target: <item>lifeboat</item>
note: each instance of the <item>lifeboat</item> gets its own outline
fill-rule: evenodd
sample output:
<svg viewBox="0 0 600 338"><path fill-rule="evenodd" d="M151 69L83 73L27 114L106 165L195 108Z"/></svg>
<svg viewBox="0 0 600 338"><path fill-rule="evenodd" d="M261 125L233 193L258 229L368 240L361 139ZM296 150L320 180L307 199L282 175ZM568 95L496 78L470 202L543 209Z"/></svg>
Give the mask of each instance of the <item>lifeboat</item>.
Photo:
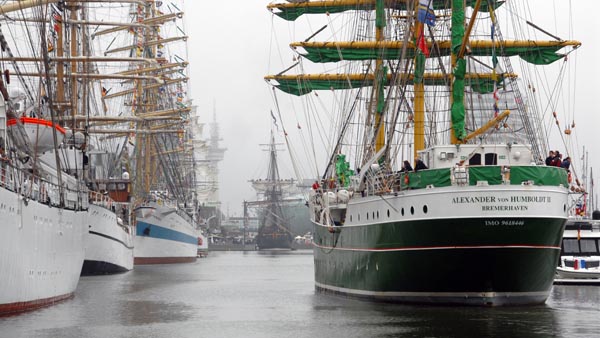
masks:
<svg viewBox="0 0 600 338"><path fill-rule="evenodd" d="M66 133L65 129L57 125L53 125L52 122L43 119L27 117L20 117L19 119L22 124L30 142L31 147L37 151L35 152L42 153L54 149L53 133L52 128L55 128L57 132L57 140L59 144L62 143ZM17 122L15 118L7 120L7 127L16 126Z"/></svg>

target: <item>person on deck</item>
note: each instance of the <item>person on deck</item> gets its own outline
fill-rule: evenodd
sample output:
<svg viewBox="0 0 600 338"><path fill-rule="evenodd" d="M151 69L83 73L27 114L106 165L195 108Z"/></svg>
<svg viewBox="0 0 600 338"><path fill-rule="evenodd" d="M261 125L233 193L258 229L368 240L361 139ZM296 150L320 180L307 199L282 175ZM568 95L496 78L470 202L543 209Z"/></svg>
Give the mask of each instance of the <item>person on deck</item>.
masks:
<svg viewBox="0 0 600 338"><path fill-rule="evenodd" d="M552 162L555 156L555 152L552 150L549 151L549 156L546 158L545 163L547 166L551 166L552 164Z"/></svg>
<svg viewBox="0 0 600 338"><path fill-rule="evenodd" d="M417 158L415 165L415 172L420 171L418 170L423 170L428 169L427 165L419 158Z"/></svg>
<svg viewBox="0 0 600 338"><path fill-rule="evenodd" d="M570 167L571 161L570 157L566 157L561 163L560 167L561 167L569 171Z"/></svg>
<svg viewBox="0 0 600 338"><path fill-rule="evenodd" d="M552 161L551 162L551 166L561 167L561 161L562 163L561 157L562 159L562 154L559 153L559 151L555 151L555 155Z"/></svg>
<svg viewBox="0 0 600 338"><path fill-rule="evenodd" d="M409 162L410 161L405 160L404 162L403 160L403 166L400 172L409 172L413 171L413 169Z"/></svg>
<svg viewBox="0 0 600 338"><path fill-rule="evenodd" d="M5 182L6 170L7 165L10 161L10 160L7 155L3 146L0 146L0 151L1 171L1 178L0 178L2 182Z"/></svg>

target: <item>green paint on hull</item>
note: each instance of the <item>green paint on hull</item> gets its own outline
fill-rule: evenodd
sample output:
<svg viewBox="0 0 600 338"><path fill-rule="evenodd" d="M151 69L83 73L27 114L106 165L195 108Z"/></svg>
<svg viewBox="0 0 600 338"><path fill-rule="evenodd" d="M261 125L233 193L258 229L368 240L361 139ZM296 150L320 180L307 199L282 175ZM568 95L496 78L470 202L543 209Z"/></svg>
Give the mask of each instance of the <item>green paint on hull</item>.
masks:
<svg viewBox="0 0 600 338"><path fill-rule="evenodd" d="M543 303L549 294L560 254L560 244L565 223L564 219L523 218L513 219L516 223L512 225L501 225L510 219L485 218L479 219L409 221L358 226L335 227L332 233L327 227L315 226L315 280L318 287L341 293L389 301L457 303L491 305Z"/></svg>

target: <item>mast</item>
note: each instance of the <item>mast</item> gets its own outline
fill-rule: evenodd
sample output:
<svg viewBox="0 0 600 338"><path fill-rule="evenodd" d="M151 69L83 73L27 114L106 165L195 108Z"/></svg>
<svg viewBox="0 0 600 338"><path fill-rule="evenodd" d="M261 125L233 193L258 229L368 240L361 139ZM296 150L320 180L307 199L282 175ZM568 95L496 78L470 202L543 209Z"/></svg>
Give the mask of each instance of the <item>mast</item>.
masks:
<svg viewBox="0 0 600 338"><path fill-rule="evenodd" d="M506 121L512 110L517 110L521 115L521 123L533 148L537 147L527 126L527 106L522 102L508 57L517 56L529 64L547 65L562 59L571 51L559 51L566 46L576 50L581 42L570 40L503 40L496 24L494 10L505 2L494 0L420 0L317 0L307 1L272 3L266 6L272 13L286 20L293 21L303 15L338 13L349 11L371 12L375 14L374 39L365 42L354 36L348 41L333 40L325 42L311 41L316 33L304 41L289 43L297 55L314 63L342 62L341 66L350 65L355 61L374 64L374 70L363 72L312 74L302 73L294 75L286 74L291 67L278 74L264 76L273 86L287 93L300 96L319 90L337 90L354 89L360 96L360 88L370 87L371 93L367 99L366 125L363 157L356 162L363 166L387 145L414 147L409 150L415 158L428 144L437 144L436 138L443 133L446 143L456 144L475 143L496 126L504 125L506 129L499 137L511 131ZM508 84L517 94L516 107L500 111L494 106L494 118L479 114L476 121L466 127L466 110L470 112L473 101L465 101L465 90L477 94L491 94L478 99L482 102ZM474 24L480 11L489 12L494 39L480 38L486 27L478 28ZM353 124L349 116L340 132L333 157L340 153L340 142L352 131L345 127L347 123ZM422 19L419 12L425 7L434 18L432 23ZM504 57L506 71L496 71L497 57ZM450 14L441 18L444 24L434 25L436 12ZM467 72L467 60L481 64L483 68L472 67ZM386 29L394 20L406 24L406 28L398 26ZM465 20L465 7L472 7L471 20ZM432 104L430 118L425 109L425 99ZM412 129L412 143L401 129ZM380 160L400 154L387 151ZM389 121L385 122L384 111L389 111ZM443 91L443 95L435 95L434 91ZM328 167L336 160L329 158ZM492 67L485 64L490 57ZM431 59L425 67L431 49ZM427 40L435 32L437 37ZM425 88L436 85L439 89ZM389 94L384 92L385 87L389 88ZM353 115L354 105L348 114ZM489 58L480 61L479 56ZM427 26L435 26L435 30Z"/></svg>
<svg viewBox="0 0 600 338"><path fill-rule="evenodd" d="M465 83L464 78L466 71L466 61L464 57L471 30L475 21L481 2L481 0L476 1L466 32L464 26L465 17L464 12L465 8L463 0L453 0L452 7L452 54L451 56L454 79L451 86L452 95L451 98L451 143L456 144L463 143L467 136L465 129L465 112L464 95Z"/></svg>
<svg viewBox="0 0 600 338"><path fill-rule="evenodd" d="M415 75L413 83L414 91L414 100L413 105L414 115L413 119L414 123L414 143L413 158L417 158L417 153L425 148L425 103L424 94L425 90L424 85L423 76L425 72L424 65L425 67L426 56L423 51L420 50L415 53L414 61L415 65ZM414 20L415 24L414 37L417 46L426 46L424 30L425 30L425 25L418 20ZM419 0L414 0L414 16L417 16L419 5Z"/></svg>
<svg viewBox="0 0 600 338"><path fill-rule="evenodd" d="M385 67L383 67L383 61L381 57L378 57L375 62L375 69L376 81L373 88L373 94L375 97L375 125L374 125L376 134L375 141L375 154L385 146L385 136L384 113L385 104L384 89L385 91L384 82L387 71ZM377 42L381 42L385 39L384 30L386 23L384 0L377 0L376 7L375 37Z"/></svg>

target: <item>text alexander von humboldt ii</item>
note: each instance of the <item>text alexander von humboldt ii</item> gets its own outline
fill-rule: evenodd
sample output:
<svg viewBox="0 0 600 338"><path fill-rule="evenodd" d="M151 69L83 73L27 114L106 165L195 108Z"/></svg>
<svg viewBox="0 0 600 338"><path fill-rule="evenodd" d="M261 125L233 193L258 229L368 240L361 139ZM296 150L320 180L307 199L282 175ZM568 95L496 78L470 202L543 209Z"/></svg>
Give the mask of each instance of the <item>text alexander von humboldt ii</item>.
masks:
<svg viewBox="0 0 600 338"><path fill-rule="evenodd" d="M455 197L451 200L453 204L481 204L481 211L528 211L528 204L536 203L538 204L551 203L551 198L548 196L511 196L507 197L485 196L476 196L474 197L469 196Z"/></svg>

